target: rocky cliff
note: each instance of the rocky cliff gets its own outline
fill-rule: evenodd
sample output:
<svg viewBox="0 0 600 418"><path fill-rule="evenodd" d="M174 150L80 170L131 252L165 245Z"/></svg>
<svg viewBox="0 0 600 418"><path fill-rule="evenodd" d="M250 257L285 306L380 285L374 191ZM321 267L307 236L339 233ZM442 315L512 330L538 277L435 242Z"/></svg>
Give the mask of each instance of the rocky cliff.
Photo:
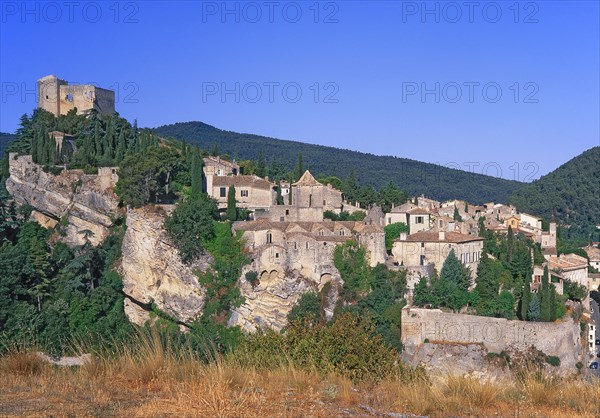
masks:
<svg viewBox="0 0 600 418"><path fill-rule="evenodd" d="M6 183L7 190L19 204L29 204L34 210L31 217L47 227L52 227L61 221L66 221L63 227L62 241L70 245L82 245L88 240L94 245L101 243L108 235L110 227L118 212L118 199L112 190L118 179L114 168L101 168L98 175L87 175L81 170L63 170L58 176L44 172L41 166L34 163L31 156L11 154L9 160L10 176Z"/></svg>
<svg viewBox="0 0 600 418"><path fill-rule="evenodd" d="M305 269L301 268L291 269L265 262L264 257L254 254L254 262L250 265L246 266L239 281L241 295L245 298L245 302L238 308L233 311L228 325L232 326L239 325L246 332L254 332L258 329L270 328L279 330L288 324L287 316L293 307L299 300L303 294L311 291L320 293L327 283L331 283L325 296L324 308L326 317L331 319L338 296L338 291L342 284L339 274L333 265L322 266L306 265L314 270L316 274L306 274ZM252 284L245 279L245 273L252 270L261 272L258 283ZM335 274L319 274L322 269Z"/></svg>
<svg viewBox="0 0 600 418"><path fill-rule="evenodd" d="M164 218L168 210L161 207L147 207L128 211L126 223L127 227L122 246L121 272L124 286L123 291L128 297L125 302L125 311L130 321L142 325L149 317L149 306L153 303L162 311L182 323L189 323L201 314L205 300L205 291L200 285L194 270L206 271L210 265L211 259L207 256L201 257L191 265L182 264L177 250L170 242L163 227Z"/></svg>

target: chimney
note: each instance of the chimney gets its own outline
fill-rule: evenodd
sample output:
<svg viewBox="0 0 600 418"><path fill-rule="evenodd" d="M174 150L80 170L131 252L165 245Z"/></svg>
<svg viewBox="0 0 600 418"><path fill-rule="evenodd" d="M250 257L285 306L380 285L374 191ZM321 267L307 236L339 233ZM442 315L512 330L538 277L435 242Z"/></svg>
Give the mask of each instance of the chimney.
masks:
<svg viewBox="0 0 600 418"><path fill-rule="evenodd" d="M443 231L439 231L439 241L445 241L445 232Z"/></svg>
<svg viewBox="0 0 600 418"><path fill-rule="evenodd" d="M400 240L402 241L406 241L407 237L407 234L404 232L403 231L400 235Z"/></svg>

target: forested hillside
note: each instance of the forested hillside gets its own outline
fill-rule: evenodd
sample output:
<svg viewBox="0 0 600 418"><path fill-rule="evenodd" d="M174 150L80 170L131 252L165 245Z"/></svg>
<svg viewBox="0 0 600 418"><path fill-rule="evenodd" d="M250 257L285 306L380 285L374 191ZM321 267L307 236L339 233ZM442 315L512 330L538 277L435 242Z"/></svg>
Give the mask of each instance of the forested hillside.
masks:
<svg viewBox="0 0 600 418"><path fill-rule="evenodd" d="M0 132L0 157L4 155L4 152L10 143L16 139L16 136L13 134L4 133Z"/></svg>
<svg viewBox="0 0 600 418"><path fill-rule="evenodd" d="M154 129L159 135L171 137L192 143L210 151L216 143L220 154L225 153L239 159L257 160L261 152L270 161L276 159L290 170L296 163L298 154L302 154L304 165L318 177L333 175L344 179L353 172L359 184L373 187L378 189L392 181L401 189L412 195L424 195L441 200L452 199L465 199L470 202L479 204L490 201L506 202L513 192L521 187L522 183L472 173L408 159L389 156L380 156L324 146L225 131L200 122L188 122L162 126Z"/></svg>
<svg viewBox="0 0 600 418"><path fill-rule="evenodd" d="M550 173L516 191L511 198L511 202L521 211L529 212L549 219L553 217L561 224L569 225L567 237L580 240L584 243L590 239L597 240L600 234L595 225L600 225L600 147L594 147L569 161Z"/></svg>

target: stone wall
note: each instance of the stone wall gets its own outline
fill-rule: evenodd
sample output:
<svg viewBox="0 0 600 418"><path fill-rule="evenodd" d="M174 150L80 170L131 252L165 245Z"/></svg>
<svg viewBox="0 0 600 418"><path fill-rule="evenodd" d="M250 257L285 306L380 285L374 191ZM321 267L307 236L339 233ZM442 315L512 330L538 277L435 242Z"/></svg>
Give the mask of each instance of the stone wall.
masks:
<svg viewBox="0 0 600 418"><path fill-rule="evenodd" d="M549 356L558 356L561 361L561 369L576 372L575 364L583 359L579 324L570 318L565 318L562 322L552 323L531 322L458 314L446 313L436 309L423 309L406 307L402 312L402 340L405 350L403 356L410 362L423 361L422 351L428 349L425 341L449 346L474 344L484 348L483 355L487 352L499 353L503 351L512 352L525 352L532 346ZM437 360L430 360L429 367L448 367L448 363L442 364ZM450 363L456 359L446 358L443 360Z"/></svg>

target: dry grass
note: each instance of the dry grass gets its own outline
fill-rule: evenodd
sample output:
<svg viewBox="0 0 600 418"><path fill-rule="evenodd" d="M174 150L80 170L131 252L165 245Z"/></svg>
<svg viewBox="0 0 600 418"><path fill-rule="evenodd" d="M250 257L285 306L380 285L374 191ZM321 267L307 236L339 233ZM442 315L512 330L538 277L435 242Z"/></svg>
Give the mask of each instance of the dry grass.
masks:
<svg viewBox="0 0 600 418"><path fill-rule="evenodd" d="M68 416L191 417L305 417L374 416L373 411L403 413L432 416L589 417L600 416L600 382L586 382L581 379L566 380L530 373L518 380L491 382L468 377L448 376L408 379L404 375L390 378L378 383L363 383L356 385L346 378L335 375L322 376L315 372L302 370L283 364L274 370L260 371L219 358L209 364L200 362L194 352L173 350L169 344L154 335L108 356L99 358L80 368L59 368L43 363L33 353L17 352L0 358L0 416Z"/></svg>

